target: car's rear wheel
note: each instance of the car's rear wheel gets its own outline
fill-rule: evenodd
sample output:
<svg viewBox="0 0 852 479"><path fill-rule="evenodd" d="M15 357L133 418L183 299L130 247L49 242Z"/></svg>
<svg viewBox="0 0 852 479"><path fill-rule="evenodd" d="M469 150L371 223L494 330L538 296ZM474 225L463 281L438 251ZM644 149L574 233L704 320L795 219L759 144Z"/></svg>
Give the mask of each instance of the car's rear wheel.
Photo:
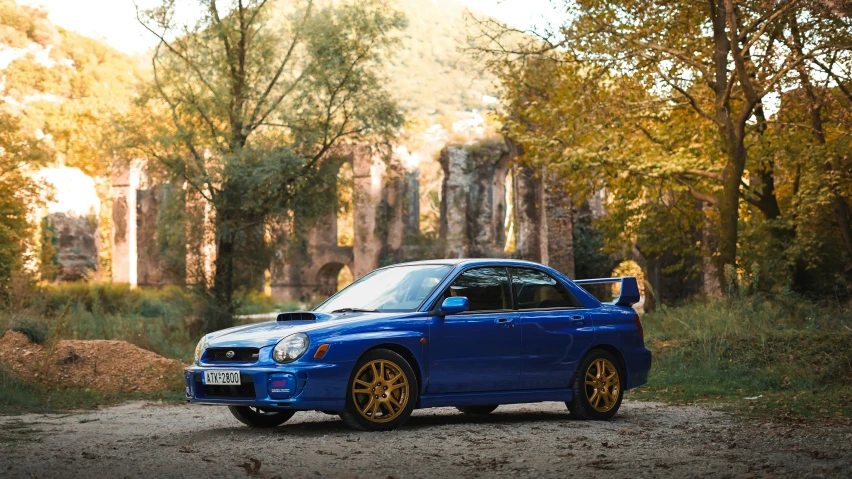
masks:
<svg viewBox="0 0 852 479"><path fill-rule="evenodd" d="M288 410L280 410L264 409L246 406L229 406L229 410L235 418L247 426L255 428L269 428L278 426L288 420L294 415L296 411Z"/></svg>
<svg viewBox="0 0 852 479"><path fill-rule="evenodd" d="M623 397L623 375L619 366L619 362L610 352L595 349L588 353L580 363L572 381L572 401L566 403L571 415L579 419L592 420L607 420L614 416L620 407Z"/></svg>
<svg viewBox="0 0 852 479"><path fill-rule="evenodd" d="M345 409L340 413L341 418L352 428L368 431L381 431L394 429L402 424L410 417L418 398L418 391L416 379L413 369L403 357L392 351L384 349L377 349L368 352L360 358L353 369L347 390L347 400Z"/></svg>
<svg viewBox="0 0 852 479"><path fill-rule="evenodd" d="M485 415L489 414L495 410L499 405L475 405L473 406L458 406L457 409L464 414L469 415Z"/></svg>

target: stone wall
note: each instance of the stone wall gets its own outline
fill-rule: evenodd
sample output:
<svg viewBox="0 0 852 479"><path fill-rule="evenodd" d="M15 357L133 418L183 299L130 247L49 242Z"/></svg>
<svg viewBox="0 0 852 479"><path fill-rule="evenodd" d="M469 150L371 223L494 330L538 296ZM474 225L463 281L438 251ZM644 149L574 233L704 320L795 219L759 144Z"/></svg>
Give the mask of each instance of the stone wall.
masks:
<svg viewBox="0 0 852 479"><path fill-rule="evenodd" d="M443 256L449 258L482 257L505 257L505 218L506 214L505 181L510 164L508 151L501 139L492 139L473 145L447 147L441 153L439 158L444 174L442 189L440 236L444 251Z"/></svg>
<svg viewBox="0 0 852 479"><path fill-rule="evenodd" d="M98 264L98 220L94 215L82 216L72 213L58 212L48 214L48 221L52 227L56 238L56 257L59 268L56 279L60 281L75 281L87 279L99 269Z"/></svg>
<svg viewBox="0 0 852 479"><path fill-rule="evenodd" d="M348 267L356 279L383 265L426 258L511 257L548 263L569 276L573 276L572 204L569 197L555 179L545 183L543 174L515 160L511 148L499 137L474 143L448 146L441 151L438 158L443 171L439 240L424 241L420 234L418 170L367 146L340 147L334 154L336 159L352 165L354 233L353 246L338 246L337 207L330 207L327 213L316 218L283 217L274 225L272 234L280 240L280 247L270 267L272 297L280 301L311 301L334 292L341 268ZM139 285L153 285L171 281L164 271L163 259L159 255L157 225L165 197L162 187L147 185L137 165L118 170L113 178L114 248L113 280ZM507 238L507 225L513 221L513 238ZM198 262L187 254L186 269ZM506 252L509 244L515 247L514 251Z"/></svg>

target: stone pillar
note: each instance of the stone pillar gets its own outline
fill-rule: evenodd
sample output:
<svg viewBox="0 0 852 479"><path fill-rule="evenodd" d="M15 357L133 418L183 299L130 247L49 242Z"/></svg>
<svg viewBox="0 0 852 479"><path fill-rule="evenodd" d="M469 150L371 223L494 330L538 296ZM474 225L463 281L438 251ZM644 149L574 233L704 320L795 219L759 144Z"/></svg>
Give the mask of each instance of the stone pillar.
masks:
<svg viewBox="0 0 852 479"><path fill-rule="evenodd" d="M507 238L506 225L506 218L510 211L509 205L507 205L507 188L512 188L511 183L507 183L507 175L511 167L511 159L507 151L505 152L493 169L491 176L491 187L492 203L491 222L490 227L492 234L491 240L493 249L503 255ZM511 182L511 176L508 180Z"/></svg>
<svg viewBox="0 0 852 479"><path fill-rule="evenodd" d="M385 166L383 161L366 146L355 147L353 154L353 169L354 177L353 200L355 231L353 251L353 276L356 280L379 266L382 249L382 243L377 234L377 208L382 199L383 194Z"/></svg>
<svg viewBox="0 0 852 479"><path fill-rule="evenodd" d="M468 162L468 152L465 148L452 146L442 150L440 157L440 162L444 172L444 177L442 185L441 221L440 237L445 246L444 257L449 258L464 258L469 256L469 250L467 238L466 223L468 212L468 194L471 181Z"/></svg>
<svg viewBox="0 0 852 479"><path fill-rule="evenodd" d="M381 206L384 213L380 219L385 222L384 228L379 227L377 232L380 240L384 246L384 252L389 255L401 248L406 230L411 225L406 223L407 218L403 217L403 211L410 206L406 197L407 184L406 179L399 171L392 170L387 173Z"/></svg>
<svg viewBox="0 0 852 479"><path fill-rule="evenodd" d="M543 227L541 219L542 186L533 169L526 164L516 164L514 171L515 213L517 229L518 228L516 253L521 259L538 262L542 262L542 242L543 232L546 238L546 221Z"/></svg>
<svg viewBox="0 0 852 479"><path fill-rule="evenodd" d="M129 283L132 288L137 286L137 190L139 185L140 169L138 163L134 161L129 164L116 164L113 168L112 176L111 197L113 202L112 263L112 281L118 283Z"/></svg>
<svg viewBox="0 0 852 479"><path fill-rule="evenodd" d="M407 171L403 174L404 187L403 194L402 214L403 228L403 236L412 237L416 237L420 235L420 202L419 179L419 170Z"/></svg>
<svg viewBox="0 0 852 479"><path fill-rule="evenodd" d="M546 228L546 240L543 244L542 262L571 278L575 278L573 246L573 226L572 203L570 195L565 191L563 181L553 175L549 175L547 186L543 192L545 206L543 223Z"/></svg>
<svg viewBox="0 0 852 479"><path fill-rule="evenodd" d="M137 286L156 286L160 284L162 275L159 254L158 220L163 198L162 187L158 185L143 189L137 189L136 196L137 267Z"/></svg>

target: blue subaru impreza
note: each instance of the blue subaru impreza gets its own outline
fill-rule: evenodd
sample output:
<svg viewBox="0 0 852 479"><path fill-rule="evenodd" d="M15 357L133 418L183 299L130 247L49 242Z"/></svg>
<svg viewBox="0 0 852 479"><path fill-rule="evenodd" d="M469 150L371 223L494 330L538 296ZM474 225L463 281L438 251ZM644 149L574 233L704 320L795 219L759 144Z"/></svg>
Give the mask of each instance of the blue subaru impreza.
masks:
<svg viewBox="0 0 852 479"><path fill-rule="evenodd" d="M415 408L453 406L467 414L488 414L502 404L550 401L564 401L571 415L586 419L609 419L618 411L624 391L646 383L652 355L644 346L642 326L631 305L640 300L635 277L572 281L550 267L518 260L467 259L423 261L386 267L370 272L311 311L280 314L275 321L232 328L205 335L197 345L194 364L185 370L187 402L226 405L237 419L251 427L272 427L282 424L298 411L318 410L340 415L347 424L361 430L392 430L405 422ZM620 296L614 303L601 303L578 284L615 282L621 282Z"/></svg>

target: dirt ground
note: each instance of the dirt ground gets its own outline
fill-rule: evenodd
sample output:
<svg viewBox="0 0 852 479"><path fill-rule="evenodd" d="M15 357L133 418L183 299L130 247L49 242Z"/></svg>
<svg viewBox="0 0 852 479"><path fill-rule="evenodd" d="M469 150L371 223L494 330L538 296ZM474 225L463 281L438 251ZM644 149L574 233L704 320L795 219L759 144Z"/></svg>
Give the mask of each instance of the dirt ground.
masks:
<svg viewBox="0 0 852 479"><path fill-rule="evenodd" d="M677 407L654 403L625 401L619 414L610 422L571 421L562 403L503 406L486 418L463 416L450 407L416 411L404 428L388 433L366 433L349 430L337 417L315 412L297 414L289 422L271 430L253 430L242 426L223 407L167 405L137 402L86 413L0 417L0 478L34 477L196 477L215 478L260 477L402 478L419 477L568 477L580 475L611 478L626 477L852 477L852 429L778 426L742 421L723 413L697 407Z"/></svg>
<svg viewBox="0 0 852 479"><path fill-rule="evenodd" d="M167 390L174 385L175 380L181 381L183 364L178 361L166 358L123 341L105 340L61 340L54 344L41 345L30 342L23 333L7 330L0 338L0 364L24 381L51 385L60 384L81 389L89 389L110 392L158 392Z"/></svg>

